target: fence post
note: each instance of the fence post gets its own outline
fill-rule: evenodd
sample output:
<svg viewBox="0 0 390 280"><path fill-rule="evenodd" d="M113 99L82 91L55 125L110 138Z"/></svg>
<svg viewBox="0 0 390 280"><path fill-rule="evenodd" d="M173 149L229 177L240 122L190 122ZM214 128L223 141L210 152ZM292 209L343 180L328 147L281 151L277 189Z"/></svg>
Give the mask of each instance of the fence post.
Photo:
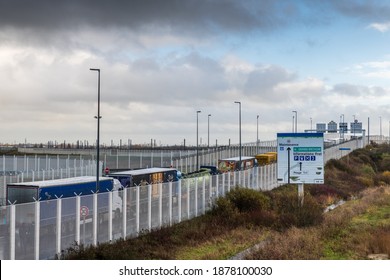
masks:
<svg viewBox="0 0 390 280"><path fill-rule="evenodd" d="M227 172L229 173L224 173L222 174L227 174L228 178L228 192L230 192L231 186L231 172Z"/></svg>
<svg viewBox="0 0 390 280"><path fill-rule="evenodd" d="M214 179L215 183L216 197L217 199L219 196L219 187L218 180L218 176L215 176L215 181Z"/></svg>
<svg viewBox="0 0 390 280"><path fill-rule="evenodd" d="M93 245L96 246L97 244L97 235L98 219L98 215L97 206L98 208L97 201L98 193L93 193Z"/></svg>
<svg viewBox="0 0 390 280"><path fill-rule="evenodd" d="M80 204L81 202L80 195L78 195L76 194L76 213L75 231L75 240L78 246L80 243Z"/></svg>
<svg viewBox="0 0 390 280"><path fill-rule="evenodd" d="M158 184L159 190L159 228L163 227L162 226L162 183L160 183Z"/></svg>
<svg viewBox="0 0 390 280"><path fill-rule="evenodd" d="M16 220L15 222L16 217L16 213L15 204L11 204L13 205L10 205L10 244L10 260L15 260L15 242L16 228L15 230L16 224Z"/></svg>
<svg viewBox="0 0 390 280"><path fill-rule="evenodd" d="M190 219L190 179L186 179L187 185L187 219Z"/></svg>
<svg viewBox="0 0 390 280"><path fill-rule="evenodd" d="M206 178L204 177L203 176L202 192L202 214L205 214L206 210L206 206L205 203L206 205L205 200L206 202L205 195L206 197L205 188L205 182Z"/></svg>
<svg viewBox="0 0 390 280"><path fill-rule="evenodd" d="M172 183L170 180L168 187L169 185L169 224L171 227L172 223Z"/></svg>
<svg viewBox="0 0 390 280"><path fill-rule="evenodd" d="M108 237L110 242L112 241L113 235L112 237L113 227L113 208L112 203L113 195L112 191L109 191L108 194L108 229Z"/></svg>
<svg viewBox="0 0 390 280"><path fill-rule="evenodd" d="M34 244L34 248L35 260L39 260L40 250L40 202L41 201L37 200L35 202L35 215L34 220L35 224L34 229L35 233Z"/></svg>
<svg viewBox="0 0 390 280"><path fill-rule="evenodd" d="M122 193L123 194L122 197L122 230L123 238L125 241L127 234L127 188L123 188Z"/></svg>
<svg viewBox="0 0 390 280"><path fill-rule="evenodd" d="M198 178L196 177L194 178L195 182L195 217L199 216L198 215Z"/></svg>
<svg viewBox="0 0 390 280"><path fill-rule="evenodd" d="M140 229L139 221L140 213L140 186L136 186L136 235L138 236Z"/></svg>
<svg viewBox="0 0 390 280"><path fill-rule="evenodd" d="M181 184L182 180L179 180L178 183L178 195L177 193L178 199L178 223L182 222L181 221L181 207L182 207L181 203L182 189L181 190L182 185Z"/></svg>
<svg viewBox="0 0 390 280"><path fill-rule="evenodd" d="M57 202L56 228L56 252L58 257L62 256L61 255L61 237L62 231L61 233L62 211L62 201L61 197L57 198L56 202Z"/></svg>
<svg viewBox="0 0 390 280"><path fill-rule="evenodd" d="M149 231L151 230L152 226L152 185L150 184L147 186L148 190L148 227Z"/></svg>

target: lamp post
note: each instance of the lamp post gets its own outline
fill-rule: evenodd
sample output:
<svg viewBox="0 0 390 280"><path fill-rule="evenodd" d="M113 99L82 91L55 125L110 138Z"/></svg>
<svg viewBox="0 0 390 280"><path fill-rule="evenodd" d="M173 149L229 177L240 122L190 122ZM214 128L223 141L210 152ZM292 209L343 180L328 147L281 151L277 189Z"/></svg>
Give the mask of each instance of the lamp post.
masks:
<svg viewBox="0 0 390 280"><path fill-rule="evenodd" d="M196 110L197 116L197 125L196 138L197 136L196 143L197 158L196 163L196 170L199 170L199 148L198 139L199 141L198 132L198 116L200 112L201 114L201 112L199 109L197 112Z"/></svg>
<svg viewBox="0 0 390 280"><path fill-rule="evenodd" d="M312 118L310 116L310 131L313 132L312 129Z"/></svg>
<svg viewBox="0 0 390 280"><path fill-rule="evenodd" d="M241 170L242 153L241 135L241 102L237 101L236 101L233 103L239 104L239 170Z"/></svg>
<svg viewBox="0 0 390 280"><path fill-rule="evenodd" d="M256 152L258 155L259 151L259 115L257 115L257 134L256 138L257 136L256 141Z"/></svg>
<svg viewBox="0 0 390 280"><path fill-rule="evenodd" d="M292 133L296 132L295 131L294 127L295 125L295 117L293 114L292 119Z"/></svg>
<svg viewBox="0 0 390 280"><path fill-rule="evenodd" d="M209 142L210 138L210 118L211 114L208 114L208 149L210 144Z"/></svg>
<svg viewBox="0 0 390 280"><path fill-rule="evenodd" d="M379 117L380 121L380 135L379 138L381 142L382 139L382 120L381 116Z"/></svg>
<svg viewBox="0 0 390 280"><path fill-rule="evenodd" d="M295 113L295 131L293 132L297 133L297 111L293 111L291 112Z"/></svg>
<svg viewBox="0 0 390 280"><path fill-rule="evenodd" d="M100 159L99 156L100 136L100 117L101 119L100 112L100 69L92 68L89 69L92 71L97 71L98 75L98 111L97 116L94 117L97 119L97 156L96 162L97 160L96 167L96 192L100 191L99 190L99 168L100 170L99 163Z"/></svg>

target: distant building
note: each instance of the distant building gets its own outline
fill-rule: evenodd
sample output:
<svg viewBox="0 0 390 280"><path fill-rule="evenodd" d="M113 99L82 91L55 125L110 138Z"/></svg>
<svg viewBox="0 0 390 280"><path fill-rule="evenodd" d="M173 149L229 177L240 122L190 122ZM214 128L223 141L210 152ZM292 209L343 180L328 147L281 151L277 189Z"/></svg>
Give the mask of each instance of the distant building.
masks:
<svg viewBox="0 0 390 280"><path fill-rule="evenodd" d="M337 123L332 120L332 122L331 120L328 124L328 133L337 133Z"/></svg>
<svg viewBox="0 0 390 280"><path fill-rule="evenodd" d="M351 133L362 133L362 122L357 122L359 121L355 119L355 121L350 123Z"/></svg>
<svg viewBox="0 0 390 280"><path fill-rule="evenodd" d="M322 132L323 133L327 132L326 131L326 124L324 123L317 123L316 126L316 131L320 133Z"/></svg>
<svg viewBox="0 0 390 280"><path fill-rule="evenodd" d="M341 133L346 133L348 130L348 124L345 122L340 122L339 125L339 129Z"/></svg>

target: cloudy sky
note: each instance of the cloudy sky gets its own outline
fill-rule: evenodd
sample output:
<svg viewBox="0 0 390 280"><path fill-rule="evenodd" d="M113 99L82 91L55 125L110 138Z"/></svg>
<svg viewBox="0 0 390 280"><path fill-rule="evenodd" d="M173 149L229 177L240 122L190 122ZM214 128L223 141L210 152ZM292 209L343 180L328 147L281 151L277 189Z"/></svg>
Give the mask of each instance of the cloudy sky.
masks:
<svg viewBox="0 0 390 280"><path fill-rule="evenodd" d="M388 134L390 113L390 1L303 0L299 1L249 0L245 1L223 0L118 0L114 1L84 0L55 1L51 0L0 0L0 143L74 142L78 140L93 142L96 138L97 92L97 73L88 69L101 68L101 142L108 144L131 140L135 143L148 143L154 138L158 144L181 144L185 138L188 145L196 144L196 111L200 110L199 119L199 134L202 144L207 144L208 118L210 122L210 142L219 144L238 143L238 118L239 106L233 102L240 100L242 112L242 142L256 142L257 115L259 115L259 140L276 140L276 132L291 132L293 111L298 111L298 132L310 128L310 123L339 121L342 113L347 123L353 121L354 116L366 126L370 117L370 134L379 134L381 119L383 134Z"/></svg>

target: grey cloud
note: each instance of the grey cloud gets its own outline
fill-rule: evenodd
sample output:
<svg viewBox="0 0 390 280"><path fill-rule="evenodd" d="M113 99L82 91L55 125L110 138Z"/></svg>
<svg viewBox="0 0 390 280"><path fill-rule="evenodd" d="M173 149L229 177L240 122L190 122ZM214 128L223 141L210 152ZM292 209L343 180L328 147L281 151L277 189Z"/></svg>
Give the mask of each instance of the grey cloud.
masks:
<svg viewBox="0 0 390 280"><path fill-rule="evenodd" d="M249 95L255 95L263 99L271 101L272 100L280 100L280 96L277 94L275 94L274 88L281 83L293 81L296 77L295 74L289 72L285 69L279 66L271 65L272 66L262 67L251 72L248 76L244 89L245 93Z"/></svg>
<svg viewBox="0 0 390 280"><path fill-rule="evenodd" d="M358 97L373 96L384 96L389 93L383 88L381 87L373 87L357 85L349 84L343 83L345 84L338 84L333 86L332 92L342 95Z"/></svg>
<svg viewBox="0 0 390 280"><path fill-rule="evenodd" d="M172 56L160 60L151 58L135 60L129 63L128 69L115 70L114 72L106 74L106 85L110 92L110 102L119 104L121 106L127 106L129 102L146 102L149 104L171 104L179 105L194 104L194 102L203 103L217 102L217 96L219 92L226 90L227 86L227 79L224 75L224 70L217 61L194 52L186 55L176 57Z"/></svg>
<svg viewBox="0 0 390 280"><path fill-rule="evenodd" d="M335 9L339 12L345 15L353 17L363 18L371 20L386 20L390 18L390 3L385 1L370 0L356 1L338 1L336 0L332 2Z"/></svg>
<svg viewBox="0 0 390 280"><path fill-rule="evenodd" d="M174 31L190 31L202 32L223 30L234 31L240 31L255 28L267 28L276 23L283 21L283 16L275 17L280 6L274 1L246 1L242 2L230 0L221 1L173 0L158 1L150 0L136 0L128 1L120 0L114 1L92 0L72 0L62 1L40 0L33 1L25 0L1 0L0 5L0 25L21 28L45 29L43 30L77 28L85 26L105 27L123 27L138 30L153 28L168 28Z"/></svg>

